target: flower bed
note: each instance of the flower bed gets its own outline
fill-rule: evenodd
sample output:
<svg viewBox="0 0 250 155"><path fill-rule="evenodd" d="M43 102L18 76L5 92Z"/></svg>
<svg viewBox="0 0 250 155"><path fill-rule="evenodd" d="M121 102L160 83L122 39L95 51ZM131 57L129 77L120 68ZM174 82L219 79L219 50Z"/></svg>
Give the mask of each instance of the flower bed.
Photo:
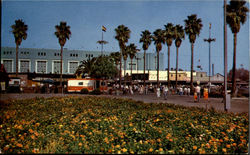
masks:
<svg viewBox="0 0 250 155"><path fill-rule="evenodd" d="M235 114L219 113L211 109L207 112L205 110L197 108L188 108L167 104L145 103L124 99L114 99L101 97L90 96L86 97L75 97L53 98L39 98L6 102L0 104L0 110L1 114L0 121L0 148L2 153L104 153L179 153L244 153L248 152L248 126L249 122L247 114Z"/></svg>

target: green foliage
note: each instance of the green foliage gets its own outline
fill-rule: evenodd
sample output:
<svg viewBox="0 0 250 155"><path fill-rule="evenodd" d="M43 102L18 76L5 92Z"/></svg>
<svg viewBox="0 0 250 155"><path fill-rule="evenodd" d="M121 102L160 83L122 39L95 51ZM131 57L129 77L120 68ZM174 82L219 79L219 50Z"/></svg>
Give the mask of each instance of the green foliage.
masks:
<svg viewBox="0 0 250 155"><path fill-rule="evenodd" d="M23 38L24 41L25 39L26 41L27 35L28 26L26 25L25 24L20 18L19 20L15 20L15 24L11 26L13 35L14 35L15 41L16 44L19 45L21 44Z"/></svg>
<svg viewBox="0 0 250 155"><path fill-rule="evenodd" d="M88 94L89 93L88 89L84 88L82 89L81 90L81 94Z"/></svg>
<svg viewBox="0 0 250 155"><path fill-rule="evenodd" d="M86 61L84 60L81 65L77 69L75 74L78 75L84 74L87 73L88 75L89 76L93 78L109 78L113 77L117 74L117 70L113 60L110 56L98 56L100 57L95 57L91 59Z"/></svg>
<svg viewBox="0 0 250 155"><path fill-rule="evenodd" d="M4 102L0 104L0 144L1 152L5 154L10 153L61 153L106 154L117 154L121 153L128 154L156 154L160 153L167 154L173 153L178 154L223 154L227 153L231 154L244 153L248 153L248 143L249 121L248 114L242 114L220 113L212 109L207 112L203 109L193 107L187 108L170 104L156 103L145 103L128 99L122 99L90 96L84 97L69 97L47 98L39 98Z"/></svg>

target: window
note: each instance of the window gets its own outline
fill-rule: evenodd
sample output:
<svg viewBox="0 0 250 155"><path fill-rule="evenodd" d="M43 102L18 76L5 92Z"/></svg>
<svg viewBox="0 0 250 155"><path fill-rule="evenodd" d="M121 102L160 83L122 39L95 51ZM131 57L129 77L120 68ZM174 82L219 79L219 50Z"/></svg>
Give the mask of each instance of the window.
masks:
<svg viewBox="0 0 250 155"><path fill-rule="evenodd" d="M60 73L60 69L61 65L60 67L61 62L59 61L53 61L53 73L55 73L59 74Z"/></svg>
<svg viewBox="0 0 250 155"><path fill-rule="evenodd" d="M73 73L71 74L75 73L76 69L77 71L78 66L78 62L69 62L69 73Z"/></svg>
<svg viewBox="0 0 250 155"><path fill-rule="evenodd" d="M203 77L203 74L201 74L201 77Z"/></svg>
<svg viewBox="0 0 250 155"><path fill-rule="evenodd" d="M83 82L79 82L78 85L83 85Z"/></svg>
<svg viewBox="0 0 250 155"><path fill-rule="evenodd" d="M20 72L29 72L30 61L28 60L20 60Z"/></svg>
<svg viewBox="0 0 250 155"><path fill-rule="evenodd" d="M11 60L3 60L3 64L7 73L8 73L12 72L12 68L13 66L12 65L13 61Z"/></svg>
<svg viewBox="0 0 250 155"><path fill-rule="evenodd" d="M180 77L181 77L180 73L179 76Z"/></svg>
<svg viewBox="0 0 250 155"><path fill-rule="evenodd" d="M37 73L46 73L47 63L47 61L39 60L41 61L37 61Z"/></svg>

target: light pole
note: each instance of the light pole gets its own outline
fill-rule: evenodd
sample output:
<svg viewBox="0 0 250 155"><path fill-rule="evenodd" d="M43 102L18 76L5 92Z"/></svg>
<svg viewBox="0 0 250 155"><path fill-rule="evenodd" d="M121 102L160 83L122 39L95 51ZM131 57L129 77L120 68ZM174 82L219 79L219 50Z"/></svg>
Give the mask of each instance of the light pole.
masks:
<svg viewBox="0 0 250 155"><path fill-rule="evenodd" d="M228 103L230 99L229 96L227 99L228 94L227 96L227 32L226 17L226 0L224 0L224 11L223 9L224 15L224 109L227 113L228 105L229 104L231 103Z"/></svg>
<svg viewBox="0 0 250 155"><path fill-rule="evenodd" d="M209 43L209 93L210 91L210 86L211 80L210 82L211 70L211 49L210 51L211 47L210 43L216 40L215 38L211 38L211 23L209 23L209 38L208 39L204 39L204 41Z"/></svg>

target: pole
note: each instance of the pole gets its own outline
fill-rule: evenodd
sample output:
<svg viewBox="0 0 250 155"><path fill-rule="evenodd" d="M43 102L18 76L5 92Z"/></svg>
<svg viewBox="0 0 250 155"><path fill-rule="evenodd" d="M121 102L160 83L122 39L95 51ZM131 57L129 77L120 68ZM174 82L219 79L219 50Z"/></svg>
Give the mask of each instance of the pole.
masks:
<svg viewBox="0 0 250 155"><path fill-rule="evenodd" d="M227 32L226 17L226 0L224 0L224 109L227 113L226 102L227 104Z"/></svg>
<svg viewBox="0 0 250 155"><path fill-rule="evenodd" d="M103 30L102 33L102 41L101 46L102 44L101 49L101 55L103 55L103 42L104 44L103 40L104 42L103 37Z"/></svg>
<svg viewBox="0 0 250 155"><path fill-rule="evenodd" d="M215 38L211 38L211 23L209 23L209 38L208 39L204 39L204 41L209 43L209 83L208 81L209 85L209 89L208 87L210 93L210 86L211 80L210 82L211 72L211 42L215 41Z"/></svg>
<svg viewBox="0 0 250 155"><path fill-rule="evenodd" d="M211 49L210 51L211 47L210 41L209 42L209 93L210 91L210 84L211 80L210 82L211 70ZM210 40L211 33L211 25L210 23L209 30L209 38Z"/></svg>

